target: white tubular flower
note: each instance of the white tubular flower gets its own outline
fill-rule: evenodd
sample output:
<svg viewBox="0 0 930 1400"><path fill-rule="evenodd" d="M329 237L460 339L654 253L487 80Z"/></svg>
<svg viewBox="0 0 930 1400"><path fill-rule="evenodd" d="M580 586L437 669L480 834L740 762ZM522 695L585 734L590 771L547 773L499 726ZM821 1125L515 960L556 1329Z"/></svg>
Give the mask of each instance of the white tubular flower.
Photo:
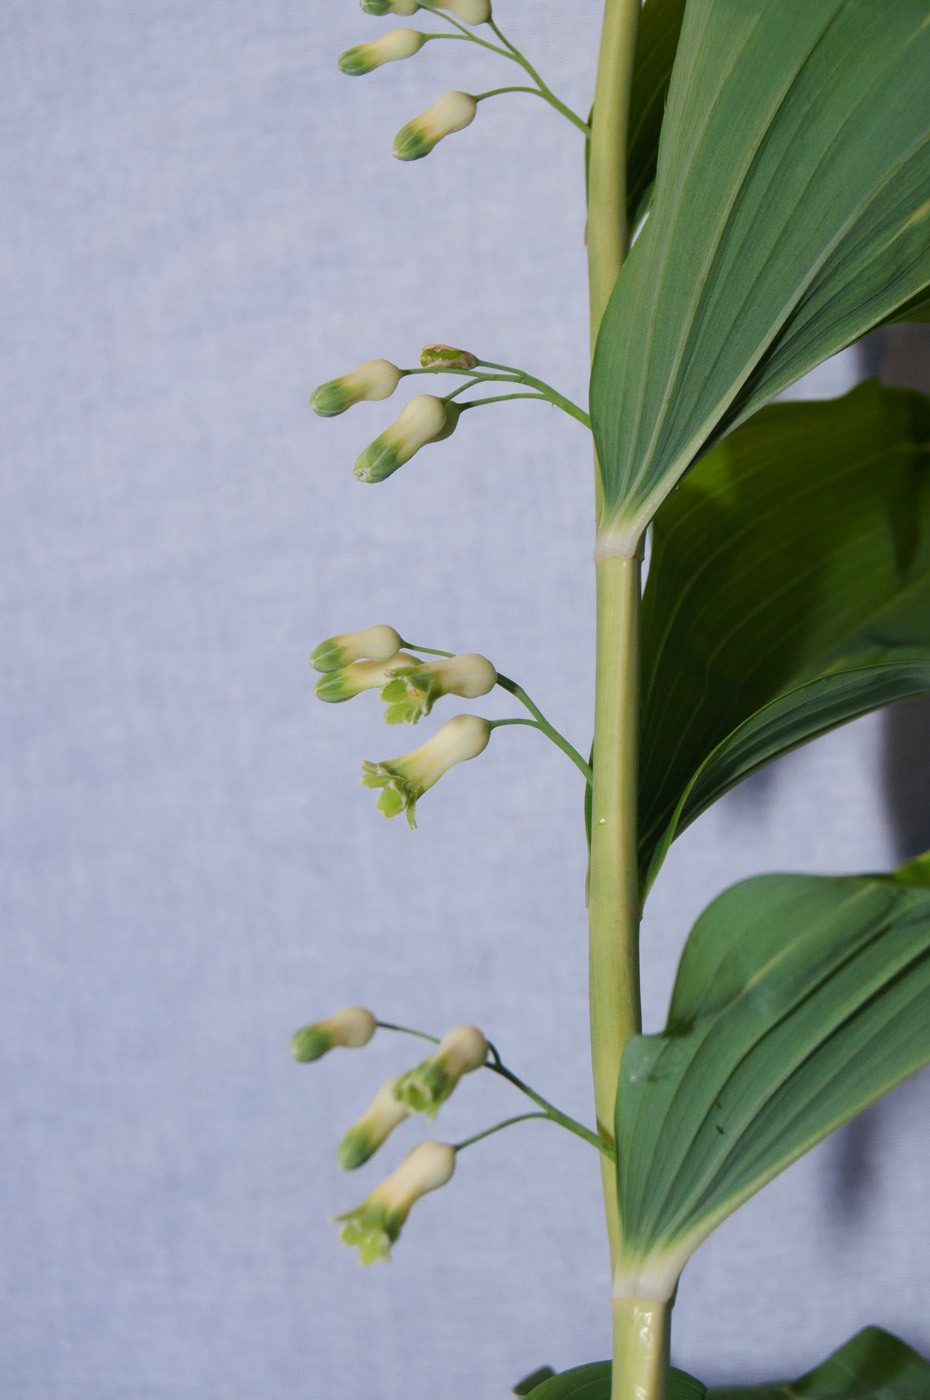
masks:
<svg viewBox="0 0 930 1400"><path fill-rule="evenodd" d="M438 368L471 370L475 368L478 362L476 357L473 353L443 344L432 344L424 347L420 353L420 363L423 368Z"/></svg>
<svg viewBox="0 0 930 1400"><path fill-rule="evenodd" d="M314 649L310 659L311 664L317 671L330 672L340 669L358 660L386 661L398 653L401 645L401 638L394 628L380 623L358 631L337 635L327 639Z"/></svg>
<svg viewBox="0 0 930 1400"><path fill-rule="evenodd" d="M477 110L477 101L472 95L459 91L449 91L444 94L427 110L402 127L395 138L393 149L395 157L404 161L416 160L426 156L443 137L463 129L473 121Z"/></svg>
<svg viewBox="0 0 930 1400"><path fill-rule="evenodd" d="M442 1039L435 1053L395 1082L394 1094L399 1104L414 1112L425 1112L430 1118L434 1118L439 1108L451 1094L463 1076L482 1067L486 1062L489 1046L482 1032L473 1026L459 1026L448 1032Z"/></svg>
<svg viewBox="0 0 930 1400"><path fill-rule="evenodd" d="M437 7L448 11L461 22L474 26L487 22L491 17L492 9L490 0L435 0Z"/></svg>
<svg viewBox="0 0 930 1400"><path fill-rule="evenodd" d="M408 58L416 54L427 40L423 32L410 28L398 28L374 41L350 48L339 56L338 65L342 72L354 76L365 74L389 62Z"/></svg>
<svg viewBox="0 0 930 1400"><path fill-rule="evenodd" d="M409 16L420 10L418 0L360 0L360 4L363 11L372 15L383 16L389 14L394 14L404 16Z"/></svg>
<svg viewBox="0 0 930 1400"><path fill-rule="evenodd" d="M401 653L384 666L386 680L379 696L386 705L385 719L388 724L417 723L420 717L429 714L435 701L447 693L471 700L489 693L497 683L497 671L486 657L476 654L467 654L427 662L403 660Z"/></svg>
<svg viewBox="0 0 930 1400"><path fill-rule="evenodd" d="M412 667L415 671L421 664L416 658L402 651L398 651L387 661L360 661L321 676L315 686L315 694L323 701L336 703L348 700L365 690L390 685L398 667L404 673Z"/></svg>
<svg viewBox="0 0 930 1400"><path fill-rule="evenodd" d="M368 483L382 482L404 464L423 446L449 436L456 426L461 409L454 403L447 403L436 395L417 395L408 402L395 422L374 440L359 456L354 467L355 478Z"/></svg>
<svg viewBox="0 0 930 1400"><path fill-rule="evenodd" d="M291 1048L294 1058L300 1062L310 1062L318 1059L336 1046L358 1048L367 1044L375 1033L377 1023L373 1014L365 1008L350 1006L334 1013L322 1021L308 1025L297 1031L292 1038Z"/></svg>
<svg viewBox="0 0 930 1400"><path fill-rule="evenodd" d="M414 1203L424 1195L446 1184L452 1177L455 1165L455 1149L446 1143L424 1142L414 1148L392 1175L372 1191L360 1206L334 1219L344 1223L339 1238L349 1247L358 1247L361 1265L366 1266L380 1260L387 1260Z"/></svg>
<svg viewBox="0 0 930 1400"><path fill-rule="evenodd" d="M377 803L378 809L387 817L395 817L405 810L410 828L416 829L415 813L416 801L454 765L478 756L487 745L492 730L488 721L472 715L460 715L451 719L426 743L411 753L389 761L363 763L362 784L367 787L383 789Z"/></svg>
<svg viewBox="0 0 930 1400"><path fill-rule="evenodd" d="M343 1169L352 1170L366 1162L384 1142L392 1131L409 1116L412 1110L396 1096L398 1078L394 1077L382 1085L365 1114L348 1130L337 1150L337 1161Z"/></svg>
<svg viewBox="0 0 930 1400"><path fill-rule="evenodd" d="M402 376L401 369L385 359L375 359L366 362L350 373L321 385L312 393L310 400L312 408L318 415L326 417L337 416L360 401L377 401L392 396Z"/></svg>

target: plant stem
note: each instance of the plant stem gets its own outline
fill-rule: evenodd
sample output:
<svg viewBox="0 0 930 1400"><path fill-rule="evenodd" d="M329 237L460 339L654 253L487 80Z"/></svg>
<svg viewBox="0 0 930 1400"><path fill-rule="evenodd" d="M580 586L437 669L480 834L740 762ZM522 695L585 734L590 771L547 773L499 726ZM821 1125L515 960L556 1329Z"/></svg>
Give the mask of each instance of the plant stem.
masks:
<svg viewBox="0 0 930 1400"><path fill-rule="evenodd" d="M534 717L539 728L568 756L590 784L592 780L591 769L579 752L548 721L526 692L514 681L498 672L497 684L520 700Z"/></svg>
<svg viewBox="0 0 930 1400"><path fill-rule="evenodd" d="M633 1297L619 1297L613 1301L614 1348L611 1400L667 1400L671 1302Z"/></svg>
<svg viewBox="0 0 930 1400"><path fill-rule="evenodd" d="M454 1145L454 1150L458 1152L514 1124L534 1119L552 1121L550 1114L543 1112L534 1112L512 1117L484 1130L461 1142Z"/></svg>

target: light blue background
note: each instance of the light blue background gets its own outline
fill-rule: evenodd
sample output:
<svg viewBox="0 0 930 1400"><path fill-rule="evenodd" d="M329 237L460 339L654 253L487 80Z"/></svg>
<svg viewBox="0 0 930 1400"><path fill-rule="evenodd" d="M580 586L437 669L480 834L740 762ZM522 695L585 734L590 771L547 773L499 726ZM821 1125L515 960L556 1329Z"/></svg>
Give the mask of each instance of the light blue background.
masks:
<svg viewBox="0 0 930 1400"><path fill-rule="evenodd" d="M386 620L420 644L483 652L521 681L582 748L590 735L592 636L590 452L583 429L535 403L471 413L456 434L377 490L353 482L351 462L407 395L324 424L306 406L311 386L374 355L414 364L421 343L444 339L535 371L582 398L586 379L581 137L533 98L502 97L425 161L404 167L389 158L393 131L450 86L477 90L507 81L496 61L460 44L431 45L413 60L351 82L334 68L338 51L382 31L350 1L7 0L0 20L2 379L0 548L3 1000L0 1018L0 1391L6 1400L491 1400L543 1361L559 1368L607 1355L609 1318L597 1166L589 1149L545 1124L525 1124L464 1154L452 1185L416 1209L390 1267L360 1272L326 1217L355 1203L417 1138L414 1126L352 1180L335 1169L333 1146L384 1077L411 1064L415 1050L382 1034L366 1052L298 1069L286 1053L293 1028L348 1001L432 1030L476 1020L515 1067L567 1108L589 1119L580 779L561 755L527 730L501 730L481 760L452 774L422 803L418 833L382 820L356 781L361 759L396 755L410 740L384 728L370 695L345 708L315 703L306 655L327 634ZM790 1172L719 1231L685 1275L676 1312L675 1359L707 1380L797 1374L871 1320L930 1350L930 1140L927 1077L912 1082ZM735 792L679 842L649 907L644 944L648 1024L660 1024L677 953L693 915L725 884L759 869L874 869L927 844L927 710L916 706L833 735ZM599 3L498 0L498 18L580 110L590 101ZM453 1141L521 1107L491 1076L465 1084L433 1130ZM809 392L840 393L859 373L850 354L822 370ZM513 712L504 696L471 707L490 716ZM921 349L894 347L911 374Z"/></svg>

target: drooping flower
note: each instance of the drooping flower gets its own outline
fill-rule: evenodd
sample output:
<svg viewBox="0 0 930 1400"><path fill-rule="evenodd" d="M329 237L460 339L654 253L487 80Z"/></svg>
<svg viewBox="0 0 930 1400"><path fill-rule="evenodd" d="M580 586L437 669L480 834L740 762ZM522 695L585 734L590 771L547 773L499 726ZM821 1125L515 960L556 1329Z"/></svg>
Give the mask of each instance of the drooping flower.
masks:
<svg viewBox="0 0 930 1400"><path fill-rule="evenodd" d="M477 101L473 95L453 90L445 93L428 109L401 128L394 140L393 153L399 160L412 161L425 157L443 137L463 129L473 121L477 110Z"/></svg>
<svg viewBox="0 0 930 1400"><path fill-rule="evenodd" d="M373 1014L366 1009L355 1006L348 1006L319 1022L310 1024L297 1031L292 1038L291 1048L294 1058L300 1062L310 1062L318 1059L336 1046L358 1048L368 1044L375 1032L377 1023Z"/></svg>
<svg viewBox="0 0 930 1400"><path fill-rule="evenodd" d="M394 1129L410 1115L412 1109L397 1097L396 1090L399 1078L393 1077L381 1086L368 1109L346 1133L337 1150L337 1160L340 1166L347 1170L355 1169L368 1160L383 1143Z"/></svg>
<svg viewBox="0 0 930 1400"><path fill-rule="evenodd" d="M338 65L342 72L354 76L365 74L384 64L414 56L427 41L426 35L414 28L398 28L371 42L350 48L339 56Z"/></svg>
<svg viewBox="0 0 930 1400"><path fill-rule="evenodd" d="M366 787L383 789L377 803L378 809L387 817L396 816L405 811L410 829L416 829L415 809L418 799L454 765L478 756L487 745L492 730L489 722L474 715L460 715L448 720L433 737L413 752L395 759L376 763L367 761L363 764L362 783Z"/></svg>
<svg viewBox="0 0 930 1400"><path fill-rule="evenodd" d="M492 9L490 0L435 0L437 7L448 10L456 19L473 27L486 22L491 18Z"/></svg>
<svg viewBox="0 0 930 1400"><path fill-rule="evenodd" d="M322 675L315 685L315 693L321 700L336 703L348 700L365 690L390 685L398 667L403 672L411 668L416 671L420 664L416 658L402 651L398 651L386 661L359 661Z"/></svg>
<svg viewBox="0 0 930 1400"><path fill-rule="evenodd" d="M373 359L362 364L348 374L327 382L315 389L310 398L311 407L318 415L326 417L337 416L361 401L377 401L392 396L402 376L401 369L386 359Z"/></svg>
<svg viewBox="0 0 930 1400"><path fill-rule="evenodd" d="M446 1143L426 1142L420 1144L411 1151L398 1168L355 1209L334 1218L338 1222L344 1222L339 1238L348 1246L358 1248L361 1265L368 1265L380 1260L387 1260L413 1205L422 1196L446 1184L452 1177L455 1166L455 1149Z"/></svg>
<svg viewBox="0 0 930 1400"><path fill-rule="evenodd" d="M461 409L455 403L447 403L436 395L417 395L408 402L395 422L375 439L358 457L354 470L355 477L367 483L382 482L408 461L426 444L444 439L454 431Z"/></svg>
<svg viewBox="0 0 930 1400"><path fill-rule="evenodd" d="M489 1046L482 1032L473 1026L459 1026L449 1031L442 1039L436 1052L411 1071L397 1079L393 1092L400 1105L405 1106L409 1111L422 1112L433 1118L441 1105L451 1094L463 1076L482 1067L486 1062Z"/></svg>
<svg viewBox="0 0 930 1400"><path fill-rule="evenodd" d="M423 662L409 659L401 661L402 653L384 666L385 682L379 695L387 707L384 717L388 723L417 723L420 717L429 714L435 701L444 695L451 694L471 700L489 693L497 682L497 672L487 658L477 654L467 654Z"/></svg>
<svg viewBox="0 0 930 1400"><path fill-rule="evenodd" d="M340 669L358 660L386 661L400 651L401 638L394 628L379 623L361 630L331 637L319 644L311 654L310 663L317 671L330 672Z"/></svg>
<svg viewBox="0 0 930 1400"><path fill-rule="evenodd" d="M420 353L420 363L423 368L438 368L471 370L475 368L478 362L476 357L473 353L443 344L433 344L423 347Z"/></svg>

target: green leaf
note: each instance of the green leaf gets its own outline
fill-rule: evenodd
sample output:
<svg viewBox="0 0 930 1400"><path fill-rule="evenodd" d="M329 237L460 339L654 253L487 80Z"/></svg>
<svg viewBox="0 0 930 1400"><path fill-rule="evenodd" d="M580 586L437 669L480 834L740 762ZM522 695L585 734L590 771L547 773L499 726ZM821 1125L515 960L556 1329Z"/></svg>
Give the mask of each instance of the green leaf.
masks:
<svg viewBox="0 0 930 1400"><path fill-rule="evenodd" d="M926 0L689 0L668 97L653 211L614 289L601 328L592 378L592 417L604 486L600 551L632 555L643 529L676 482L709 445L813 366L884 321L930 286L930 19Z"/></svg>
<svg viewBox="0 0 930 1400"><path fill-rule="evenodd" d="M522 1397L528 1395L545 1381L551 1378L556 1374L551 1366L543 1366L525 1377L513 1387L513 1394Z"/></svg>
<svg viewBox="0 0 930 1400"><path fill-rule="evenodd" d="M867 1327L859 1332L819 1366L794 1381L748 1386L713 1387L708 1391L709 1400L930 1400L930 1364L897 1337L877 1327Z"/></svg>
<svg viewBox="0 0 930 1400"><path fill-rule="evenodd" d="M668 89L682 25L686 0L646 0L639 19L633 71L627 156L627 215L630 225L634 228L640 210L655 180L659 143Z"/></svg>
<svg viewBox="0 0 930 1400"><path fill-rule="evenodd" d="M633 1037L624 1051L617 1102L618 1184L624 1243L620 1267L625 1291L642 1297L669 1297L686 1259L725 1217L808 1149L930 1059L930 855L889 876L835 877L772 875L746 880L723 893L700 917L689 936L677 974L667 1026L661 1034Z"/></svg>
<svg viewBox="0 0 930 1400"><path fill-rule="evenodd" d="M603 1361L577 1367L556 1376L531 1392L535 1400L610 1400L611 1386L611 1361ZM668 1393L667 1400L703 1400L707 1392L703 1384L687 1373L671 1366L669 1370Z"/></svg>
<svg viewBox="0 0 930 1400"><path fill-rule="evenodd" d="M813 737L868 710L930 690L930 398L870 381L839 400L774 405L760 411L703 459L664 504L656 519L642 618L643 699L640 809L641 867L648 887L674 837L728 789L764 764Z"/></svg>

